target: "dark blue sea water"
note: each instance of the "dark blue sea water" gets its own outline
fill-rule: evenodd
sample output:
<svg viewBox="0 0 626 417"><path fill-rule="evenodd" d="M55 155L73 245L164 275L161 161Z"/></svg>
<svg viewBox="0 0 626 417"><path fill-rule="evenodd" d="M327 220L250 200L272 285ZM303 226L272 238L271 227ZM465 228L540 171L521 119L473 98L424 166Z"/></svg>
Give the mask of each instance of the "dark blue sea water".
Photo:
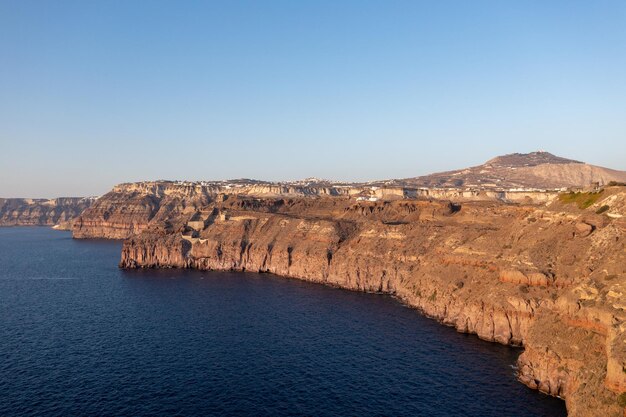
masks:
<svg viewBox="0 0 626 417"><path fill-rule="evenodd" d="M512 368L519 351L458 333L424 317L387 296L351 292L267 275L168 270L119 271L120 242L72 240L69 233L42 228L0 228L0 415L104 415L133 416L146 415L367 416L565 416L564 403L530 390L517 382Z"/></svg>

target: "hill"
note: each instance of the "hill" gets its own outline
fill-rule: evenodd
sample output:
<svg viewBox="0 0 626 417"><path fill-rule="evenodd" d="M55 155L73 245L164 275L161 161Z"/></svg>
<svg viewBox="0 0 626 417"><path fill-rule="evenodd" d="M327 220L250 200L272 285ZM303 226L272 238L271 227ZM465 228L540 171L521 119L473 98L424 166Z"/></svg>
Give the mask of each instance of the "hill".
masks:
<svg viewBox="0 0 626 417"><path fill-rule="evenodd" d="M427 187L493 189L512 189L521 188L544 189L555 189L575 187L589 187L596 184L600 186L605 185L612 181L622 182L626 181L626 171L614 170L556 156L547 152L540 151L525 154L517 153L499 156L477 166L400 180L393 180L393 182L407 186Z"/></svg>

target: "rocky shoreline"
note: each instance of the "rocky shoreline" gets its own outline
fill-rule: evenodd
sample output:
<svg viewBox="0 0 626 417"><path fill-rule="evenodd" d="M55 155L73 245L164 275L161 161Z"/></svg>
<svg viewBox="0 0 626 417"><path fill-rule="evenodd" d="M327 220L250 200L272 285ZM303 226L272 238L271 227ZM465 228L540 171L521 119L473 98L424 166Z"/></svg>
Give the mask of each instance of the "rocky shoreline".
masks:
<svg viewBox="0 0 626 417"><path fill-rule="evenodd" d="M549 207L480 202L456 204L445 201L393 201L363 202L334 198L310 199L252 198L224 197L161 222L150 223L124 240L120 268L186 268L264 272L358 291L385 292L460 332L474 333L484 340L525 347L518 363L520 381L532 388L565 399L571 416L620 415L624 412L618 398L625 386L626 352L624 341L624 233L625 221L596 214L594 207L584 211L568 204ZM102 229L85 229L86 219L82 219L81 233L91 236L112 234L107 230L121 230L120 225L99 224ZM604 191L605 197L598 204L611 200L618 211L626 193L619 189Z"/></svg>
<svg viewBox="0 0 626 417"><path fill-rule="evenodd" d="M427 315L462 332L477 334L481 339L525 348L517 363L520 381L532 388L565 399L570 416L623 416L626 385L626 216L626 190L622 187L607 187L600 192L555 198L551 202L515 204L496 201L421 199L360 200L349 196L255 195L204 192L202 188L185 186L155 190L125 185L104 196L72 223L75 238L124 238L120 264L121 268L186 268L264 272L352 290L388 293ZM589 198L584 208L577 204L579 197Z"/></svg>

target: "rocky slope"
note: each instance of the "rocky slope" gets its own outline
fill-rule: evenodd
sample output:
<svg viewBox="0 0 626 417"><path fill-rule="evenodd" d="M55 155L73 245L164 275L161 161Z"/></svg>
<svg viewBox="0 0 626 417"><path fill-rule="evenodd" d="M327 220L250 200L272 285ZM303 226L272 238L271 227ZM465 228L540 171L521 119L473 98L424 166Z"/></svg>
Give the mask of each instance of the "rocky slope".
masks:
<svg viewBox="0 0 626 417"><path fill-rule="evenodd" d="M70 221L79 216L86 208L90 207L95 199L91 198L67 198L45 199L0 198L0 226L56 226L62 228L71 228Z"/></svg>
<svg viewBox="0 0 626 417"><path fill-rule="evenodd" d="M245 196L265 199L278 197L293 198L315 198L322 197L349 198L354 201L365 200L444 199L453 199L461 201L494 201L546 203L557 197L557 192L521 191L465 190L459 189L419 189L396 186L334 185L311 184L291 185L253 182L245 183L217 183L154 181L150 182L121 184L100 198L77 218L72 229L76 238L102 238L124 239L145 230L149 225L161 223L180 215L192 213L212 202L217 201L229 196Z"/></svg>
<svg viewBox="0 0 626 417"><path fill-rule="evenodd" d="M592 165L556 156L549 153L540 151L526 154L510 154L494 158L481 165L460 170L438 173L399 181L399 183L421 187L460 187L490 189L510 189L521 188L544 189L557 189L565 187L588 187L595 183L605 185L612 181L626 182L626 172Z"/></svg>
<svg viewBox="0 0 626 417"><path fill-rule="evenodd" d="M626 261L624 204L626 192L623 187L607 187L582 208L565 198L546 205L510 205L497 202L462 202L405 200L368 202L344 198L253 198L241 195L202 201L180 210L163 221L153 221L124 242L120 266L127 268L150 267L174 267L213 270L244 270L266 272L356 290L389 293L462 332L474 333L486 340L524 346L525 350L519 359L519 379L528 386L565 399L571 416L622 416L626 385ZM148 203L139 216L157 215Z"/></svg>

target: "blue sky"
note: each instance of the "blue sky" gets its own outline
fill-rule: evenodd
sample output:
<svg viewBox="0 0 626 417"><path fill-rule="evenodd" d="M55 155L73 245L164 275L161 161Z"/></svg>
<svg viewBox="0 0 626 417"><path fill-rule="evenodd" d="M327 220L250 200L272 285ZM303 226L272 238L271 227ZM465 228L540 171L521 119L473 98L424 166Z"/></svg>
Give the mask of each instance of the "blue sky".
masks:
<svg viewBox="0 0 626 417"><path fill-rule="evenodd" d="M246 177L281 181L312 176L342 180L365 180L412 176L478 164L498 154L543 149L559 155L618 169L626 169L626 1L219 1L0 1L0 196L40 197L102 194L119 182L153 179L220 179Z"/></svg>

